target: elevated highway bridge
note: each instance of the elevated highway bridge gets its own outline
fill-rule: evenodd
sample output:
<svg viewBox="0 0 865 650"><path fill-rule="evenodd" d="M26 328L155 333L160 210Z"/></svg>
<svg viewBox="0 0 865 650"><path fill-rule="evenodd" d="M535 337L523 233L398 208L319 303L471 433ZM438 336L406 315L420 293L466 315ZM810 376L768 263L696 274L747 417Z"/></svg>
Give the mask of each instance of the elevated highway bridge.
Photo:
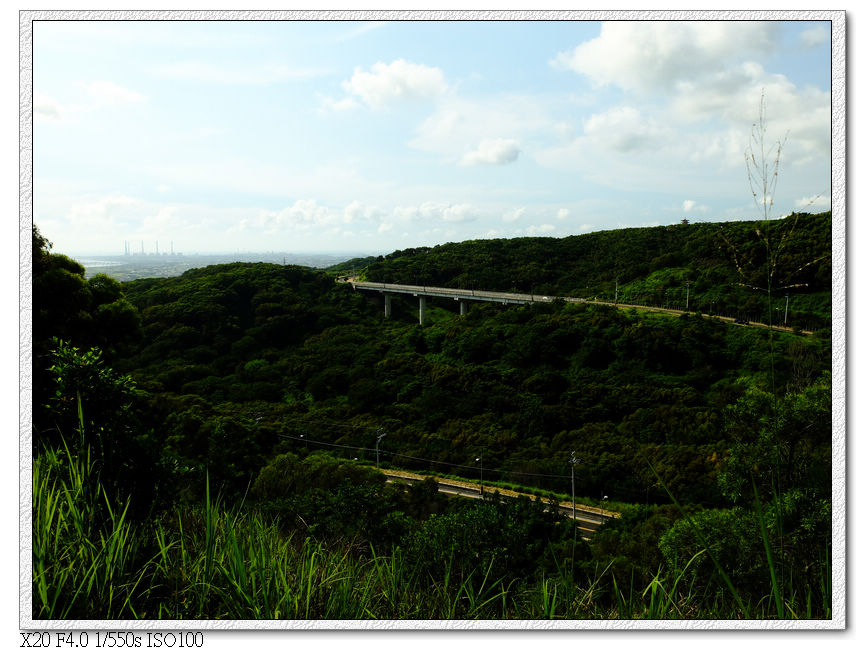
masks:
<svg viewBox="0 0 865 650"><path fill-rule="evenodd" d="M468 301L479 301L494 302L506 304L525 304L537 302L551 302L557 298L538 294L525 294L449 288L386 283L364 282L347 280L356 290L375 291L384 294L385 302L385 317L391 317L391 304L390 299L393 294L407 294L419 298L419 322L423 324L425 316L427 296L454 300L460 303L460 314L465 315ZM567 298L572 302L586 302L582 299Z"/></svg>
<svg viewBox="0 0 865 650"><path fill-rule="evenodd" d="M396 294L410 295L418 298L419 303L418 318L422 326L426 316L426 298L431 297L449 299L459 302L461 315L466 315L469 301L494 302L505 304L521 304L548 303L558 300L571 303L581 303L612 306L621 309L632 309L678 315L694 313L676 309L574 298L531 293L516 293L400 284L359 281L351 277L340 277L337 282L349 283L355 290L374 291L383 294L385 317L389 318L392 312L391 297ZM747 326L769 328L767 324L752 322L738 321L732 318L714 315L702 314L703 316L715 318L721 321ZM771 329L792 332L792 328L773 325ZM802 330L802 334L810 335L812 332Z"/></svg>

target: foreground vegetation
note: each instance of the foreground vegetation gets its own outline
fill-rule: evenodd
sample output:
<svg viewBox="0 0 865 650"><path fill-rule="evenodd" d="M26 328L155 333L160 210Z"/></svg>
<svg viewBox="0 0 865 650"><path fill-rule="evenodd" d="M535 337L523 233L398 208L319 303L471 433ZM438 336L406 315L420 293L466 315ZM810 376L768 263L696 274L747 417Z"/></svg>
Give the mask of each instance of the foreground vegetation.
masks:
<svg viewBox="0 0 865 650"><path fill-rule="evenodd" d="M394 320L383 321L380 305L319 271L266 264L232 264L190 271L179 277L118 283L103 275L85 279L83 267L59 254L34 230L34 618L830 618L830 391L828 330L808 336L738 327L692 314L676 317L581 305L478 306L460 320L445 305L431 306L428 326L417 326L410 305L395 301ZM383 475L361 462L380 463L568 494L573 466L577 496L592 503L615 503L621 514L584 543L573 523L528 501L446 499L430 481L406 489L385 483ZM790 234L784 263L822 278L829 263L807 250L809 239ZM727 230L724 235L739 252L751 249ZM387 261L374 261L367 273L386 271ZM423 253L440 267L448 257ZM712 267L699 257L694 268Z"/></svg>
<svg viewBox="0 0 865 650"><path fill-rule="evenodd" d="M94 476L99 467L84 447L80 452L48 450L35 458L33 478L34 510L34 618L372 619L590 619L807 618L831 616L828 556L821 561L819 591L814 592L801 575L788 574L780 584L774 571L763 577L765 596L741 596L734 586L725 590L707 586L693 569L706 555L706 549L651 576L648 581L617 581L611 567L590 559L584 544L576 539L560 543L558 560L551 568L526 575L508 564L510 554L538 547L533 536L483 538L476 543L484 553L467 558L467 538L479 534L492 535L505 518L512 523L504 533L524 524L526 514L538 521L545 515L524 502L515 509L491 503L473 505L419 530L404 547L396 544L385 555L357 542L325 543L314 536L286 530L279 516L241 506L225 507L207 491L200 505L175 506L152 523L128 519L128 502L117 504ZM562 521L563 538L574 531ZM466 528L486 519L487 527Z"/></svg>

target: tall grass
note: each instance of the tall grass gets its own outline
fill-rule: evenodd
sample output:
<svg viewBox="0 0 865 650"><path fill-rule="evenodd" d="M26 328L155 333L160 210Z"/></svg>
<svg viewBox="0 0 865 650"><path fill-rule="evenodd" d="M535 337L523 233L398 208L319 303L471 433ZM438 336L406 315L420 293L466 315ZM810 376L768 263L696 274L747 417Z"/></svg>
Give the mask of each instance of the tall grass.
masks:
<svg viewBox="0 0 865 650"><path fill-rule="evenodd" d="M754 494L754 509L764 551L768 577L767 586L769 594L755 603L745 602L713 551L710 542L677 500L650 462L645 459L651 470L693 532L703 548L687 562L684 571L703 551L710 557L721 580L735 603L738 616L748 619L831 618L831 567L828 547L820 562L821 581L820 593L815 595L809 582L803 575L797 580L792 570L788 571L786 583L781 575L769 535L769 525L755 483L752 478L752 486ZM775 530L782 532L780 514L776 513ZM816 595L822 606L819 614L813 604ZM703 597L703 613L716 607L707 607L708 599ZM773 490L775 501L779 500L778 494ZM715 601L723 594L715 594ZM656 582L657 576L650 586Z"/></svg>
<svg viewBox="0 0 865 650"><path fill-rule="evenodd" d="M33 483L33 618L89 618L90 612L97 611L107 618L135 618L138 614L136 608L137 596L144 593L141 583L146 571L140 560L143 549L140 537L127 519L128 501L116 505L95 476L96 467L87 450L79 454L72 453L66 444L61 450L47 450L34 458L32 479Z"/></svg>
<svg viewBox="0 0 865 650"><path fill-rule="evenodd" d="M465 575L446 565L443 577L434 580L399 547L384 555L371 548L359 556L356 544L344 543L331 545L296 533L286 533L268 516L242 505L226 507L206 489L201 505L176 507L152 523L128 520L128 501L119 501L102 488L95 464L84 446L81 452L45 450L33 459L33 618L286 619L674 619L778 617L778 596L785 616L805 618L831 616L828 549L821 595L796 589L791 577L784 586L770 580L766 597L756 604L742 602L736 594L714 591L696 584L690 566L703 551L680 567L661 568L647 585L620 585L608 566L596 569L594 577L575 572L572 564L524 581L493 578L493 561Z"/></svg>

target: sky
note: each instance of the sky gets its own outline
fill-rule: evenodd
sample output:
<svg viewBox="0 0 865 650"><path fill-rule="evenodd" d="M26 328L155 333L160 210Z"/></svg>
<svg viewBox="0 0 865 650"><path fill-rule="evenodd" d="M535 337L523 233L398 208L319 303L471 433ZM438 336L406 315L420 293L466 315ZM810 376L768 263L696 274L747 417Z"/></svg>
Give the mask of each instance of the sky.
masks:
<svg viewBox="0 0 865 650"><path fill-rule="evenodd" d="M33 220L58 251L70 254L123 254L124 248L187 252L321 252L376 253L470 239L573 235L617 228L762 218L762 192L753 197L745 157L750 142L759 163L761 149L750 140L763 103L765 158L771 170L782 142L777 185L769 190L772 216L829 210L831 174L830 23L773 21L587 22L551 21L524 22L386 22L60 21L33 24Z"/></svg>

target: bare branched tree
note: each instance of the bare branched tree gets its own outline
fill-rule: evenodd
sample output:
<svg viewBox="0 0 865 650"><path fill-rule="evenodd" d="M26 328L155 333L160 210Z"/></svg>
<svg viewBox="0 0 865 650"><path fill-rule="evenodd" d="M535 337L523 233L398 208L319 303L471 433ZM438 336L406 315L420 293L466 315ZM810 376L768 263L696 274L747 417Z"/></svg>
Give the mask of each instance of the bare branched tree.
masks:
<svg viewBox="0 0 865 650"><path fill-rule="evenodd" d="M755 230L756 237L766 246L766 285L754 285L754 274L756 264L740 251L722 230L720 234L741 279L738 285L768 294L771 303L771 292L808 287L808 283L795 281L802 271L823 261L827 256L819 256L794 269L779 270L779 261L798 224L799 213L795 213L781 226L772 226L772 213L781 164L782 154L788 135L771 143L767 141L767 127L765 105L765 95L761 94L758 118L752 125L748 146L744 153L747 176L754 203L761 215L762 225ZM820 195L816 195L809 204L813 204Z"/></svg>
<svg viewBox="0 0 865 650"><path fill-rule="evenodd" d="M767 150L766 140L765 95L761 94L758 122L753 123L748 146L745 152L745 159L748 178L754 202L758 209L762 211L764 221L771 220L771 213L774 203L774 197L778 181L782 149L788 139L786 133L783 141L779 140L772 144L772 150ZM771 158L774 150L774 159Z"/></svg>

